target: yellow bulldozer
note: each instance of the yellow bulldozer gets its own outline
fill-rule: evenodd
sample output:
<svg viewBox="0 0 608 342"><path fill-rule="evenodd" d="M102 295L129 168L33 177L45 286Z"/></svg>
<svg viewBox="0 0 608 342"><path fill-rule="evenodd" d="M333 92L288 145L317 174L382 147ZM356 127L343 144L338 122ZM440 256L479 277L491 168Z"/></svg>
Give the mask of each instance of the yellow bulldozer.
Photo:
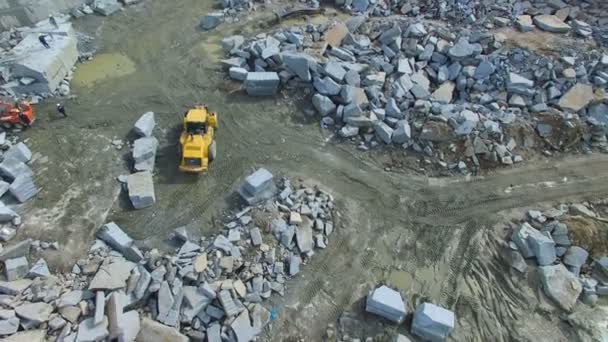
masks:
<svg viewBox="0 0 608 342"><path fill-rule="evenodd" d="M216 113L209 111L208 107L204 105L200 105L188 110L183 116L183 125L182 132L180 136L180 162L179 169L184 172L197 173L207 171L209 163L215 159L216 155L216 143L214 137L215 130L217 130L218 124Z"/></svg>

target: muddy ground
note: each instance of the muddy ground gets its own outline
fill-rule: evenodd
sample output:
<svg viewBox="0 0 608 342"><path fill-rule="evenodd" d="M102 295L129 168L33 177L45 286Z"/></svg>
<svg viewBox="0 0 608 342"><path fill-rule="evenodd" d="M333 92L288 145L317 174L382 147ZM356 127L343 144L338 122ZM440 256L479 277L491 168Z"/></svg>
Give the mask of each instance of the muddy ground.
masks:
<svg viewBox="0 0 608 342"><path fill-rule="evenodd" d="M514 275L498 261L494 240L506 235L504 220L512 217L523 208L566 200L604 198L608 193L608 158L603 155L529 162L518 168L501 170L472 180L427 178L414 171L386 172L385 167L392 159L381 151L361 152L348 145L335 142L328 131L321 131L316 120L305 121L298 105L306 101L304 95L293 98L252 99L235 90L235 84L225 80L219 65L221 37L254 30L267 14L262 11L252 14L249 21L222 26L209 33L201 33L196 26L201 15L211 10L212 0L183 0L177 2L152 0L108 19L98 29L99 56L77 69L72 88L75 99L66 102L69 118L62 119L54 113L54 103L50 101L38 107L38 121L25 135L36 159L31 163L42 191L37 199L23 207L24 225L19 234L49 241L60 240L62 251L47 255L55 269L67 270L87 249L95 231L105 221L114 220L145 246L163 246L163 240L176 226L185 225L196 236L215 231L224 210L236 204L235 197L229 195L244 174L262 164L279 175L299 176L319 182L336 196L342 212L339 227L325 251L319 252L291 285L284 298L274 298L271 303L279 313L262 340L283 341L300 337L308 341L320 341L329 323L348 311L344 325L351 324L351 336L363 338L387 331L405 332L406 325L394 326L361 314L362 300L370 289L383 282L400 289L410 309L424 299L456 311L457 325L451 339L461 341L572 341L573 333L539 289L533 271L526 277ZM130 129L140 114L151 110L157 114L157 136L161 143L156 163L155 180L157 203L149 210L131 211L115 177L128 172L128 147L118 150L111 144L114 139L131 139ZM219 157L206 175L193 176L177 172L177 137L180 112L201 101L219 113L220 127L217 137ZM88 17L76 23L83 30L97 29L101 19Z"/></svg>

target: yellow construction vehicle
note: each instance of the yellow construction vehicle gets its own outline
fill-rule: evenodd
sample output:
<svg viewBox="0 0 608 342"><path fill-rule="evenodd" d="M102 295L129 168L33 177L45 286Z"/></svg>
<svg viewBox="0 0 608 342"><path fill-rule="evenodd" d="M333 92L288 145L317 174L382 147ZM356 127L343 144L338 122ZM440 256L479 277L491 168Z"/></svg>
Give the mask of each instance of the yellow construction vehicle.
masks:
<svg viewBox="0 0 608 342"><path fill-rule="evenodd" d="M213 161L216 156L216 143L214 139L214 133L218 125L216 113L209 111L208 106L200 105L188 110L183 116L183 125L182 132L180 136L180 162L179 169L182 171L196 173L207 171L209 162Z"/></svg>

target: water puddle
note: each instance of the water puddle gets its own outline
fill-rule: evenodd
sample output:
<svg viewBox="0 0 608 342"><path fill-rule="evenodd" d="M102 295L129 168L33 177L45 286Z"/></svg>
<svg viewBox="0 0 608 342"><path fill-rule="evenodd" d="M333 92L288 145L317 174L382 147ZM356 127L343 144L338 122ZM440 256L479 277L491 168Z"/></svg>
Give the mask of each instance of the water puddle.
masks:
<svg viewBox="0 0 608 342"><path fill-rule="evenodd" d="M206 37L206 39L199 44L194 47L193 52L195 56L205 57L200 59L214 63L219 62L224 56L222 48L221 41L223 37L219 35L210 35Z"/></svg>
<svg viewBox="0 0 608 342"><path fill-rule="evenodd" d="M119 53L105 53L94 56L94 60L78 65L73 80L77 85L90 87L97 82L112 78L122 77L136 72L135 63L126 56Z"/></svg>
<svg viewBox="0 0 608 342"><path fill-rule="evenodd" d="M413 278L410 273L404 271L396 270L391 273L388 278L388 284L392 287L397 289L406 291L410 289L413 281Z"/></svg>

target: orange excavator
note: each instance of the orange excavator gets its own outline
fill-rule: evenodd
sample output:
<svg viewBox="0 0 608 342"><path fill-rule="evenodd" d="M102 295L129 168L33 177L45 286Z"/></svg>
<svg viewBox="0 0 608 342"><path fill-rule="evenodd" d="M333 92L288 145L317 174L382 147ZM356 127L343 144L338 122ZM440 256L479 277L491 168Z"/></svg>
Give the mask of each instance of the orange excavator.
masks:
<svg viewBox="0 0 608 342"><path fill-rule="evenodd" d="M31 104L25 101L17 101L13 103L0 100L0 124L7 129L16 128L23 129L29 127L35 121L34 112Z"/></svg>

